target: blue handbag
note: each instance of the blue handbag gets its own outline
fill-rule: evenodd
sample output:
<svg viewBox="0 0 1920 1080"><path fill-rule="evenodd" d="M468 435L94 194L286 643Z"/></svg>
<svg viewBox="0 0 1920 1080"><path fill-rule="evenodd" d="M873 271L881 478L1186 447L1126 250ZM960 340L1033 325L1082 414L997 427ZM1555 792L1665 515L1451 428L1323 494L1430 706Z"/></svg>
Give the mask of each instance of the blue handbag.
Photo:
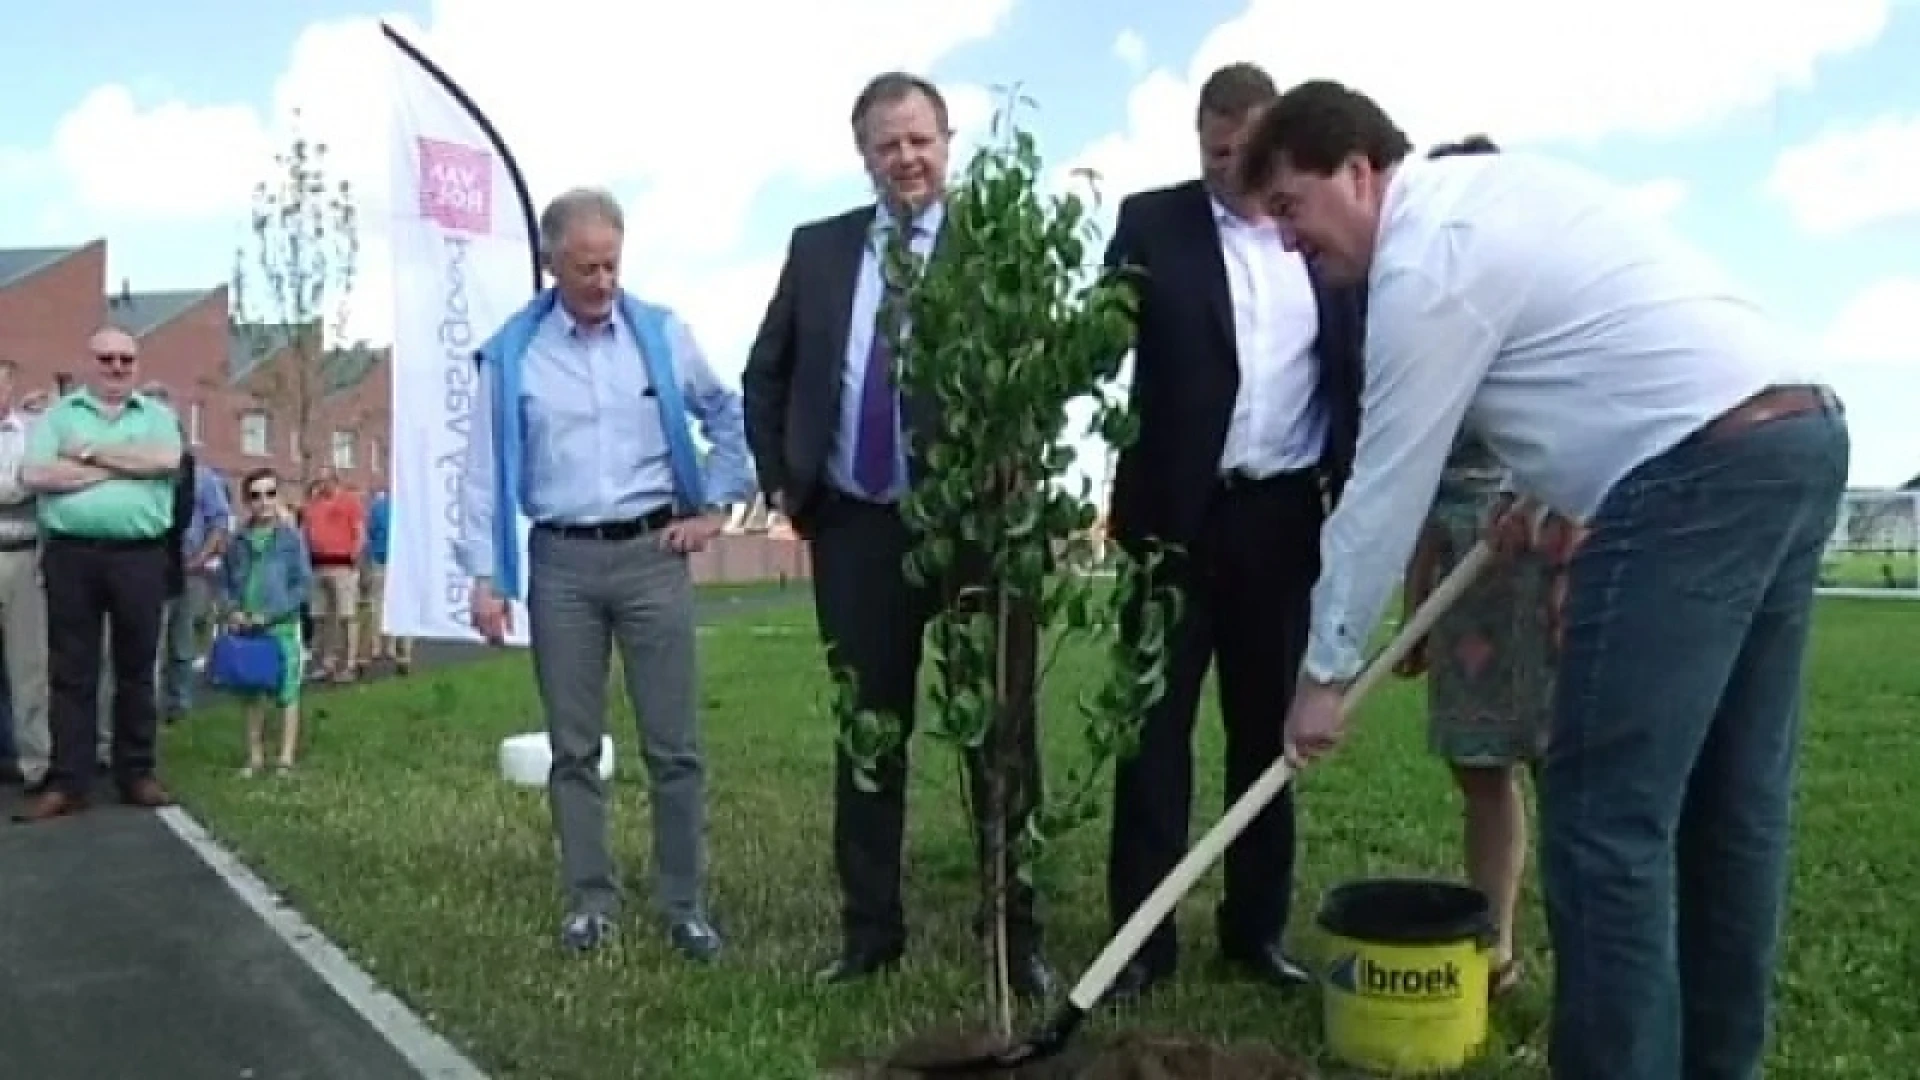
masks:
<svg viewBox="0 0 1920 1080"><path fill-rule="evenodd" d="M216 687L241 694L268 694L278 691L284 678L285 659L280 642L269 634L222 631L212 643L206 667L207 680Z"/></svg>

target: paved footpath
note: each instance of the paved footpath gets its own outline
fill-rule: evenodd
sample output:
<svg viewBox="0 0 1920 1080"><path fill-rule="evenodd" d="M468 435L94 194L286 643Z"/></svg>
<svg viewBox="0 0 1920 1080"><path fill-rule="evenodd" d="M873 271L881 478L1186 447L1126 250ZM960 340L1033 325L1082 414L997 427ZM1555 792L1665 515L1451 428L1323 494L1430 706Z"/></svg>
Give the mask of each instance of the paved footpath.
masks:
<svg viewBox="0 0 1920 1080"><path fill-rule="evenodd" d="M0 787L0 1067L3 1080L482 1080L478 1069L358 969L176 807L155 814L105 805L81 817L29 828L10 824L20 792ZM702 601L701 619L726 618L805 599L804 584L779 592L755 592ZM485 654L472 647L427 645L416 656L423 669Z"/></svg>

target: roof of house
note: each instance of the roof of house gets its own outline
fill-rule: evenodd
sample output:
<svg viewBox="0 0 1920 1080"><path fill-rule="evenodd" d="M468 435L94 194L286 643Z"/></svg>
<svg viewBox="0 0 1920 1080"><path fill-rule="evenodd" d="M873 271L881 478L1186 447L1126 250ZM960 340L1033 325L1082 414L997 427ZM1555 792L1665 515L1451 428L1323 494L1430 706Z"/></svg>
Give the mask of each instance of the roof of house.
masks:
<svg viewBox="0 0 1920 1080"><path fill-rule="evenodd" d="M0 286L8 285L19 279L56 263L75 252L79 248L18 248L14 249L0 249Z"/></svg>
<svg viewBox="0 0 1920 1080"><path fill-rule="evenodd" d="M294 339L293 327L270 324L257 324L252 326L239 325L232 328L229 335L229 380L237 383L253 373L268 358ZM323 395L330 395L350 389L362 382L387 354L388 350L361 343L342 348L327 349L321 356L319 385Z"/></svg>
<svg viewBox="0 0 1920 1080"><path fill-rule="evenodd" d="M108 316L111 321L137 338L144 337L189 311L204 300L214 289L174 290L132 293L123 291L108 296Z"/></svg>
<svg viewBox="0 0 1920 1080"><path fill-rule="evenodd" d="M125 287L107 296L109 319L136 338L145 336L192 310L215 289L132 291ZM292 327L267 324L252 327L233 325L228 334L228 381L241 381L295 335ZM325 351L321 359L321 384L328 395L356 387L389 352L363 343ZM77 247L0 248L0 288L57 263L82 249Z"/></svg>
<svg viewBox="0 0 1920 1080"><path fill-rule="evenodd" d="M332 394L348 390L362 382L385 356L387 351L362 343L340 349L329 349L322 358L322 384L325 393Z"/></svg>
<svg viewBox="0 0 1920 1080"><path fill-rule="evenodd" d="M236 382L246 377L263 362L293 340L297 329L289 325L269 323L232 323L229 332L228 376L230 381Z"/></svg>

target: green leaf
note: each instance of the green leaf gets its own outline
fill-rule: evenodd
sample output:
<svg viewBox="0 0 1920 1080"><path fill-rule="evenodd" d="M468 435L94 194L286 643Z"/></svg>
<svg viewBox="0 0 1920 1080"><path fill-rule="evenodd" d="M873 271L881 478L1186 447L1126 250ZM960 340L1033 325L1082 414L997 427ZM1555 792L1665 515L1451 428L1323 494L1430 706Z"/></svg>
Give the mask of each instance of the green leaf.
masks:
<svg viewBox="0 0 1920 1080"><path fill-rule="evenodd" d="M931 676L923 727L938 740L965 752L990 752L996 724L1016 711L1011 688L1025 671L1044 683L1049 655L1063 641L1090 637L1107 641L1109 668L1068 713L1041 716L1041 725L1077 720L1082 753L1013 841L1040 866L1062 836L1102 815L1102 781L1116 760L1135 751L1141 714L1165 692L1165 648L1179 598L1157 578L1159 552L1112 557L1112 582L1081 577L1087 549L1082 537L1099 512L1085 478L1069 483L1079 464L1071 443L1085 434L1116 449L1138 437L1131 394L1114 384L1132 339L1135 276L1107 271L1089 258L1105 248L1094 221L1100 193L1090 173L1074 178L1086 191L1056 195L1044 188L1049 171L1038 141L1018 120L1018 94L1010 91L988 141L955 172L939 257L920 261L896 238L888 246L888 266L905 287L886 315L903 387L942 420L939 431L915 431L916 479L901 509L912 545L902 571L939 598L925 635ZM901 726L851 710L848 695L841 704L843 743L857 761L874 762L900 749ZM1130 642L1118 639L1120 611L1136 610L1138 632ZM1041 640L1041 656L1022 656L1012 643ZM994 790L1005 790L1011 778L998 773Z"/></svg>

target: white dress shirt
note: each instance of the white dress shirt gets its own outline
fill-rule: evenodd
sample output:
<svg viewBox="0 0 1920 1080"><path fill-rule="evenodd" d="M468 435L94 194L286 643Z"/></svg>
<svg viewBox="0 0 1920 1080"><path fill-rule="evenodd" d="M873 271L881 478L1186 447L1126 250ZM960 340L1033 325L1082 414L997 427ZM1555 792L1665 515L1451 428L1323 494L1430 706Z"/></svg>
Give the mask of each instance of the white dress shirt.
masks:
<svg viewBox="0 0 1920 1080"><path fill-rule="evenodd" d="M1318 332L1318 306L1302 257L1286 248L1276 223L1246 221L1214 199L1213 206L1229 288L1240 378L1220 464L1222 474L1237 470L1261 477L1311 467L1321 460L1326 439L1327 419L1316 397L1317 365L1312 351Z"/></svg>
<svg viewBox="0 0 1920 1080"><path fill-rule="evenodd" d="M1363 665L1364 650L1411 553L1455 435L1463 423L1478 433L1510 472L1511 488L1580 523L1588 519L1617 480L1747 398L1770 385L1816 381L1785 332L1733 288L1718 269L1601 180L1568 166L1514 152L1404 163L1389 182L1371 271L1361 428L1352 475L1322 534L1323 570L1315 588L1305 674L1320 681L1350 680Z"/></svg>

